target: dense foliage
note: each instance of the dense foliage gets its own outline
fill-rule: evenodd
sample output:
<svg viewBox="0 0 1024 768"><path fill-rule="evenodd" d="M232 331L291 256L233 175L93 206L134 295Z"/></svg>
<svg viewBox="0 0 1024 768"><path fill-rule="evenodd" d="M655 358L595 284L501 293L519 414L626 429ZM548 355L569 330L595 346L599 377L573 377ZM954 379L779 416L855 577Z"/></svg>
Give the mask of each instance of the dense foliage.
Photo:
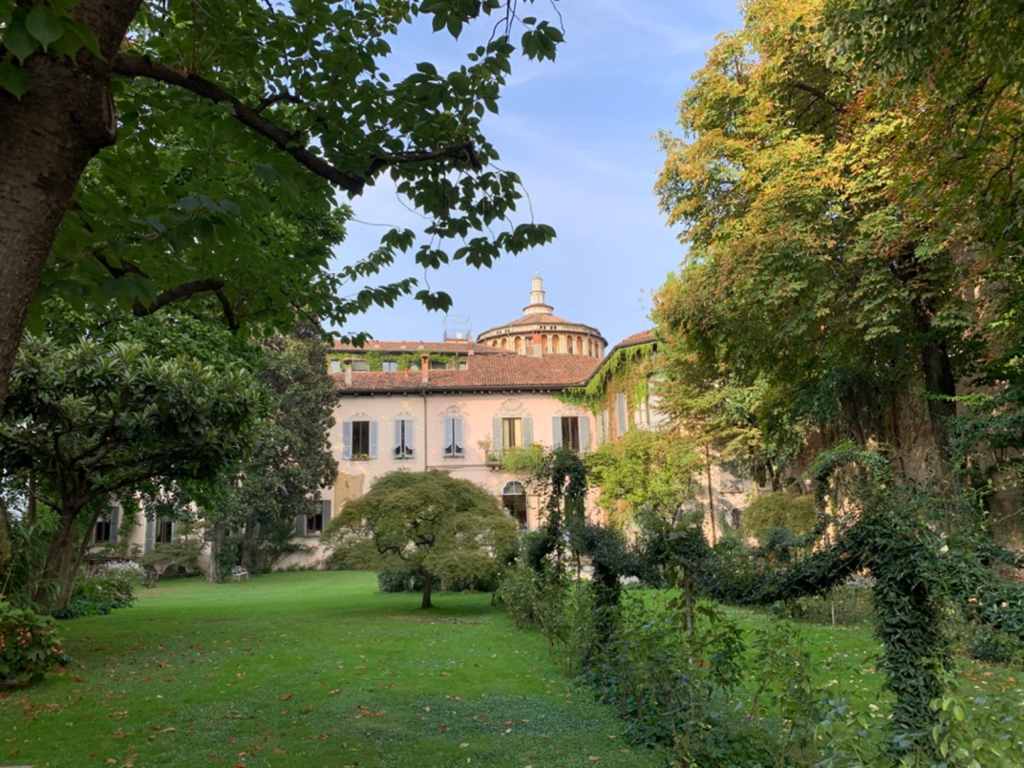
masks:
<svg viewBox="0 0 1024 768"><path fill-rule="evenodd" d="M456 479L438 469L426 472L395 471L378 478L362 497L348 501L323 533L322 542L338 551L343 551L346 564L378 570L416 574L423 578L422 608L432 608L431 593L435 577L453 581L481 578L494 573L514 543L516 524L502 509L495 498L479 486L467 480Z"/></svg>
<svg viewBox="0 0 1024 768"><path fill-rule="evenodd" d="M39 681L47 672L67 663L69 660L56 635L53 620L14 606L4 599L0 599L0 682Z"/></svg>
<svg viewBox="0 0 1024 768"><path fill-rule="evenodd" d="M17 360L0 428L4 449L0 455L4 486L10 492L20 489L24 512L18 524L33 528L41 506L57 516L32 597L43 608L66 606L98 518L113 497L120 497L124 508L136 508L139 494L154 495L177 482L213 480L223 467L248 449L250 432L262 410L260 392L228 332L197 320L161 315L139 320L114 315L83 317L58 312L50 334L27 336Z"/></svg>

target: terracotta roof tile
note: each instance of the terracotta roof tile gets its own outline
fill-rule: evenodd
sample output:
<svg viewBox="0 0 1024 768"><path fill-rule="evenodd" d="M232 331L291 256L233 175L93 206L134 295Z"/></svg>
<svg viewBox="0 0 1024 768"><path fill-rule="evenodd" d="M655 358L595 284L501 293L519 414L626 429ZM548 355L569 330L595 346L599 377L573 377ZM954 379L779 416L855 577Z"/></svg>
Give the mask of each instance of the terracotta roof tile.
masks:
<svg viewBox="0 0 1024 768"><path fill-rule="evenodd" d="M497 355L473 356L465 370L429 370L427 383L422 383L422 371L378 372L351 372L351 386L346 386L344 373L333 374L338 391L355 393L441 391L508 390L524 388L560 390L568 386L576 386L587 380L600 363L598 359L577 355L547 355L540 358L502 353Z"/></svg>
<svg viewBox="0 0 1024 768"><path fill-rule="evenodd" d="M631 346L637 344L650 342L656 340L656 338L653 330L646 330L630 335L614 346L619 347Z"/></svg>

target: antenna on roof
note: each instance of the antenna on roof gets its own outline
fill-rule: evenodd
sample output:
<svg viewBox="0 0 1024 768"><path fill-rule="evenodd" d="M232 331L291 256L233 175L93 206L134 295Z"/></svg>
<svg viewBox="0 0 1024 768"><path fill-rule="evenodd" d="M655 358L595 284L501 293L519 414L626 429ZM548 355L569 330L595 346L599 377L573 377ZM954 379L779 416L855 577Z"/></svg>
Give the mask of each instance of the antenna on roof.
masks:
<svg viewBox="0 0 1024 768"><path fill-rule="evenodd" d="M646 307L644 299L645 289L641 288L639 292L640 294L638 302L639 302L642 317L646 322L647 318L647 314Z"/></svg>
<svg viewBox="0 0 1024 768"><path fill-rule="evenodd" d="M446 314L444 319L443 336L443 341L472 341L470 316L455 316Z"/></svg>

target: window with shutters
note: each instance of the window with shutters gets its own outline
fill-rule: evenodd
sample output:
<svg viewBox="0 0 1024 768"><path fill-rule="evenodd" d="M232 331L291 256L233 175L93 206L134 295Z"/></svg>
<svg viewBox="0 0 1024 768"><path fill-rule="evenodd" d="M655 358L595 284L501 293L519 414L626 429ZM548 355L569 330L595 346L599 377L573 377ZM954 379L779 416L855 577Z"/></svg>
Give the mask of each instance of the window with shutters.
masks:
<svg viewBox="0 0 1024 768"><path fill-rule="evenodd" d="M330 515L331 503L329 500L320 500L320 511L315 514L310 515L306 515L305 535L309 536L314 536L322 534L325 524L329 519Z"/></svg>
<svg viewBox="0 0 1024 768"><path fill-rule="evenodd" d="M155 542L158 543L168 544L172 542L173 538L173 522L165 520L157 520L155 524Z"/></svg>
<svg viewBox="0 0 1024 768"><path fill-rule="evenodd" d="M628 419L626 394L621 392L616 394L616 404L617 436L620 437L626 433L628 426L627 417Z"/></svg>
<svg viewBox="0 0 1024 768"><path fill-rule="evenodd" d="M341 373L341 361L337 359L332 359L330 362L330 369L332 373Z"/></svg>
<svg viewBox="0 0 1024 768"><path fill-rule="evenodd" d="M562 417L560 420L561 438L561 446L570 448L576 452L580 452L580 422L578 417Z"/></svg>
<svg viewBox="0 0 1024 768"><path fill-rule="evenodd" d="M402 460L412 459L414 450L413 421L408 419L400 419L395 421L395 445L393 449L393 454L395 459Z"/></svg>
<svg viewBox="0 0 1024 768"><path fill-rule="evenodd" d="M368 361L364 360L353 360L351 364L352 371L365 372L369 371L369 366Z"/></svg>
<svg viewBox="0 0 1024 768"><path fill-rule="evenodd" d="M100 544L113 542L115 533L112 520L108 517L97 520L94 535L94 543Z"/></svg>
<svg viewBox="0 0 1024 768"><path fill-rule="evenodd" d="M502 418L502 446L505 450L523 446L522 418Z"/></svg>
<svg viewBox="0 0 1024 768"><path fill-rule="evenodd" d="M394 372L398 370L398 365L397 361L383 361L381 370L387 372Z"/></svg>
<svg viewBox="0 0 1024 768"><path fill-rule="evenodd" d="M443 454L445 458L464 458L463 420L459 417L446 417L444 420L444 447Z"/></svg>
<svg viewBox="0 0 1024 768"><path fill-rule="evenodd" d="M351 421L352 429L352 442L351 455L353 459L365 459L370 457L370 421Z"/></svg>

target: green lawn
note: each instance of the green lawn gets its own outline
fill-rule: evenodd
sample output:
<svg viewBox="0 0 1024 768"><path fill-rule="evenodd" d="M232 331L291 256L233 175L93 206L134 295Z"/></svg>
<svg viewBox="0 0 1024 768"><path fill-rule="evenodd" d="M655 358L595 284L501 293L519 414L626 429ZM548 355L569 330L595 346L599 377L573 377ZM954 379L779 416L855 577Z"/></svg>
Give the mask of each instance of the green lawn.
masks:
<svg viewBox="0 0 1024 768"><path fill-rule="evenodd" d="M551 662L539 633L519 631L483 594L436 595L434 611L420 611L418 595L380 595L373 574L346 572L282 573L219 586L191 581L169 582L142 592L136 606L109 614L59 623L74 663L64 675L53 675L40 686L0 693L0 763L75 768L93 766L271 766L277 767L418 766L654 766L663 764L656 755L624 744L612 713L572 686Z"/></svg>

